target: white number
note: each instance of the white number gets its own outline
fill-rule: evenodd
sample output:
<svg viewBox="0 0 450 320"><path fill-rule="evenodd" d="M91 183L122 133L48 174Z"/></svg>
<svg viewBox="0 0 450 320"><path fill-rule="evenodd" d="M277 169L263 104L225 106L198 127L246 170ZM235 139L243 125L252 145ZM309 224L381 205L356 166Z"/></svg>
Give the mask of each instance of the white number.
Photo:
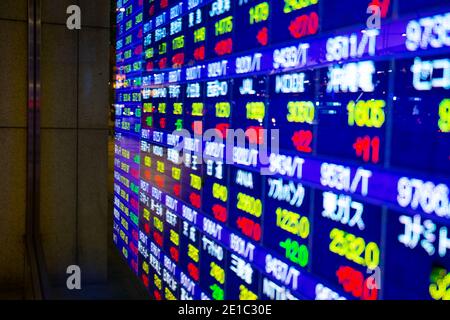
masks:
<svg viewBox="0 0 450 320"><path fill-rule="evenodd" d="M410 179L406 177L401 177L398 182L398 193L397 200L400 206L405 207L410 207L415 210L420 207L424 212L429 214L434 213L439 216L450 218L449 197L448 199L449 189L446 184L440 184L436 186L433 182L427 182L417 179Z"/></svg>

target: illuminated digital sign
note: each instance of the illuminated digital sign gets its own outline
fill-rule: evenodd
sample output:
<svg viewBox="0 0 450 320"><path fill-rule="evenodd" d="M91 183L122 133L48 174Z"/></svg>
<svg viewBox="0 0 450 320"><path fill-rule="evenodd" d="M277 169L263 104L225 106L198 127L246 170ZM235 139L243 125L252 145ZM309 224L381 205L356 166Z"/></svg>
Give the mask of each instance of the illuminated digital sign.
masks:
<svg viewBox="0 0 450 320"><path fill-rule="evenodd" d="M450 178L450 7L445 1L393 0L376 1L294 0L117 0L117 23L115 100L116 112L113 239L125 259L154 299L246 299L363 299L450 299L450 217L449 194ZM379 28L368 22L377 13L380 20Z"/></svg>

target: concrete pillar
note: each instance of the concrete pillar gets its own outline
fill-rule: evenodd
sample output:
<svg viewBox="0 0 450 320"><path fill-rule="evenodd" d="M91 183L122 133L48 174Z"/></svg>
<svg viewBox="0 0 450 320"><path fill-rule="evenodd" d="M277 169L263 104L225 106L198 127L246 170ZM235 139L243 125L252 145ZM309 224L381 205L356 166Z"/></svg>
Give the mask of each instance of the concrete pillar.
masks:
<svg viewBox="0 0 450 320"><path fill-rule="evenodd" d="M27 99L27 0L1 0L0 5L0 50L1 54L0 65L0 199L0 298L19 298L23 297L25 254L25 244L24 240L25 228L26 178L26 121Z"/></svg>
<svg viewBox="0 0 450 320"><path fill-rule="evenodd" d="M66 268L73 264L81 266L83 285L103 283L107 278L107 245L108 237L107 186L109 93L109 34L110 0L104 0L57 0L44 0L42 11L43 20L42 29L42 79L41 138L42 142L41 169L41 236L50 279L54 287L64 287L66 280ZM73 4L77 4L81 7L82 29L78 31L68 30L66 26L66 8Z"/></svg>
<svg viewBox="0 0 450 320"><path fill-rule="evenodd" d="M41 95L41 114L40 231L46 264L51 285L56 288L65 288L67 267L74 264L81 266L83 285L100 284L107 280L108 217L107 201L108 197L108 137L110 58L110 0L42 0ZM27 0L0 0L0 7L0 102L0 298L24 298L24 283L29 280L24 239L26 218L27 104L27 49L28 45ZM72 32L66 28L67 7L74 4L80 5L82 14L82 30Z"/></svg>

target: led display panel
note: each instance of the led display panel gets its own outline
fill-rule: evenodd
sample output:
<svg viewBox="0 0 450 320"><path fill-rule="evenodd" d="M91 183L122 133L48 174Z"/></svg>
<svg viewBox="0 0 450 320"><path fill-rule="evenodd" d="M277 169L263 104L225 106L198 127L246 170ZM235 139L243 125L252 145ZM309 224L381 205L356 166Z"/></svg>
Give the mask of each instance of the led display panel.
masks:
<svg viewBox="0 0 450 320"><path fill-rule="evenodd" d="M450 211L449 207L450 143L450 8L448 1L394 0L118 0L116 12L115 134L113 239L123 257L154 299L275 300L315 299L319 300L450 299Z"/></svg>

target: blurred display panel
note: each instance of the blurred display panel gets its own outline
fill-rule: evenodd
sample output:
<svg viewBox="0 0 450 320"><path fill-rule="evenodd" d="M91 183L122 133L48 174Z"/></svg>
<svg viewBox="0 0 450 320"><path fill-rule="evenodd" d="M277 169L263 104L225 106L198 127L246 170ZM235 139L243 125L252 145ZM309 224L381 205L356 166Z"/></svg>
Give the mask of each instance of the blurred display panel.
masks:
<svg viewBox="0 0 450 320"><path fill-rule="evenodd" d="M154 299L277 300L315 299L319 300L450 299L450 205L450 6L446 1L394 0L341 1L327 0L118 0L117 5L117 23L115 100L116 114L114 193L114 241L124 258Z"/></svg>

